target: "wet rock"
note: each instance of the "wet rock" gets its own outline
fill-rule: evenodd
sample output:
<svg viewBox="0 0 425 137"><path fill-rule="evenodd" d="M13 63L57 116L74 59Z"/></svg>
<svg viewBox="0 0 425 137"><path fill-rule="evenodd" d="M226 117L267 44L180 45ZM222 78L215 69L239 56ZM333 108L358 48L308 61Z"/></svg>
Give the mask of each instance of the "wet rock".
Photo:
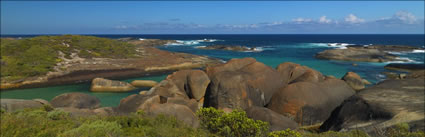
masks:
<svg viewBox="0 0 425 137"><path fill-rule="evenodd" d="M384 68L391 70L404 71L410 72L409 71L425 70L425 65L423 64L415 64L399 63L391 63L387 65Z"/></svg>

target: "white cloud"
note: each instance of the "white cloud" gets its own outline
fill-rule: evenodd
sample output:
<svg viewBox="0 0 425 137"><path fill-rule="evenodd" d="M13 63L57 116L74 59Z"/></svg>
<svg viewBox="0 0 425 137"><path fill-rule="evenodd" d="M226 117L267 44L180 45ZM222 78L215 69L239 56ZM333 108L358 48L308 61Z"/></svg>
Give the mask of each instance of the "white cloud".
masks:
<svg viewBox="0 0 425 137"><path fill-rule="evenodd" d="M346 18L345 16L345 21L349 23L356 24L357 23L361 23L365 22L365 20L358 17L353 14L349 14Z"/></svg>
<svg viewBox="0 0 425 137"><path fill-rule="evenodd" d="M406 23L411 24L415 23L417 20L417 19L412 13L405 11L399 11L393 15L393 16L394 19L398 19Z"/></svg>
<svg viewBox="0 0 425 137"><path fill-rule="evenodd" d="M294 22L301 23L305 23L313 21L311 20L313 19L305 18L298 18L291 20Z"/></svg>
<svg viewBox="0 0 425 137"><path fill-rule="evenodd" d="M325 24L331 23L331 21L329 18L328 20L326 16L322 16L321 18L320 16L319 23L327 23Z"/></svg>

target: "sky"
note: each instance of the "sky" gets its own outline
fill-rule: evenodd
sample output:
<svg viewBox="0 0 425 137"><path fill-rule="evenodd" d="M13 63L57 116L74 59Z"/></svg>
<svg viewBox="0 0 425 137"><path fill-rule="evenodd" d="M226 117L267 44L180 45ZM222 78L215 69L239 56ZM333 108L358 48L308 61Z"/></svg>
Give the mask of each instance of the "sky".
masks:
<svg viewBox="0 0 425 137"><path fill-rule="evenodd" d="M424 34L424 1L161 1L85 1L1 1L1 34L124 34Z"/></svg>

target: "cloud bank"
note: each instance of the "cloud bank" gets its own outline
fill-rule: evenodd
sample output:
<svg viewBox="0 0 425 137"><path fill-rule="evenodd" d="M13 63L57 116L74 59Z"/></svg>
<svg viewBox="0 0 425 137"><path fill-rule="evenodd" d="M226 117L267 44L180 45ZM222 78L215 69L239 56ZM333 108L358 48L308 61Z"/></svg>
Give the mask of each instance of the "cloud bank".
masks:
<svg viewBox="0 0 425 137"><path fill-rule="evenodd" d="M115 31L141 33L151 34L160 33L176 34L183 33L198 33L196 34L205 33L224 33L222 34L231 33L237 34L242 33L281 33L279 34L289 33L302 34L300 33L310 34L319 33L317 34L334 33L343 33L347 34L356 33L370 34L383 33L424 33L424 18L419 19L411 13L406 11L399 11L389 17L383 17L379 19L367 20L352 13L347 15L341 19L332 19L324 15L317 18L308 18L300 17L292 19L289 21L279 21L248 24L219 24L211 25L192 23L182 23L183 21L179 19L171 19L166 22L158 22L142 23L138 25L118 25L113 27Z"/></svg>

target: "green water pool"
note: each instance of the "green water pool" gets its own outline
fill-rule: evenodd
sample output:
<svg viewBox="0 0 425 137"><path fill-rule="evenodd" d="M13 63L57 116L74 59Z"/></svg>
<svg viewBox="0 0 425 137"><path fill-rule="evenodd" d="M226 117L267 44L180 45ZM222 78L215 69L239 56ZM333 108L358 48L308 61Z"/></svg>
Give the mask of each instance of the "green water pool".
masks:
<svg viewBox="0 0 425 137"><path fill-rule="evenodd" d="M39 98L44 99L50 101L56 96L64 93L75 92L80 92L90 94L95 96L100 99L101 105L106 107L113 106L118 106L121 99L126 97L132 94L138 94L142 90L149 90L145 88L141 88L125 93L94 93L89 91L90 87L90 83L84 83L82 84L77 84L67 85L55 86L40 88L18 89L2 91L0 93L0 98L23 99L34 99ZM123 81L130 82L134 80L153 80L158 82L166 78L167 75L161 75L159 76L153 76L136 78L121 80Z"/></svg>

